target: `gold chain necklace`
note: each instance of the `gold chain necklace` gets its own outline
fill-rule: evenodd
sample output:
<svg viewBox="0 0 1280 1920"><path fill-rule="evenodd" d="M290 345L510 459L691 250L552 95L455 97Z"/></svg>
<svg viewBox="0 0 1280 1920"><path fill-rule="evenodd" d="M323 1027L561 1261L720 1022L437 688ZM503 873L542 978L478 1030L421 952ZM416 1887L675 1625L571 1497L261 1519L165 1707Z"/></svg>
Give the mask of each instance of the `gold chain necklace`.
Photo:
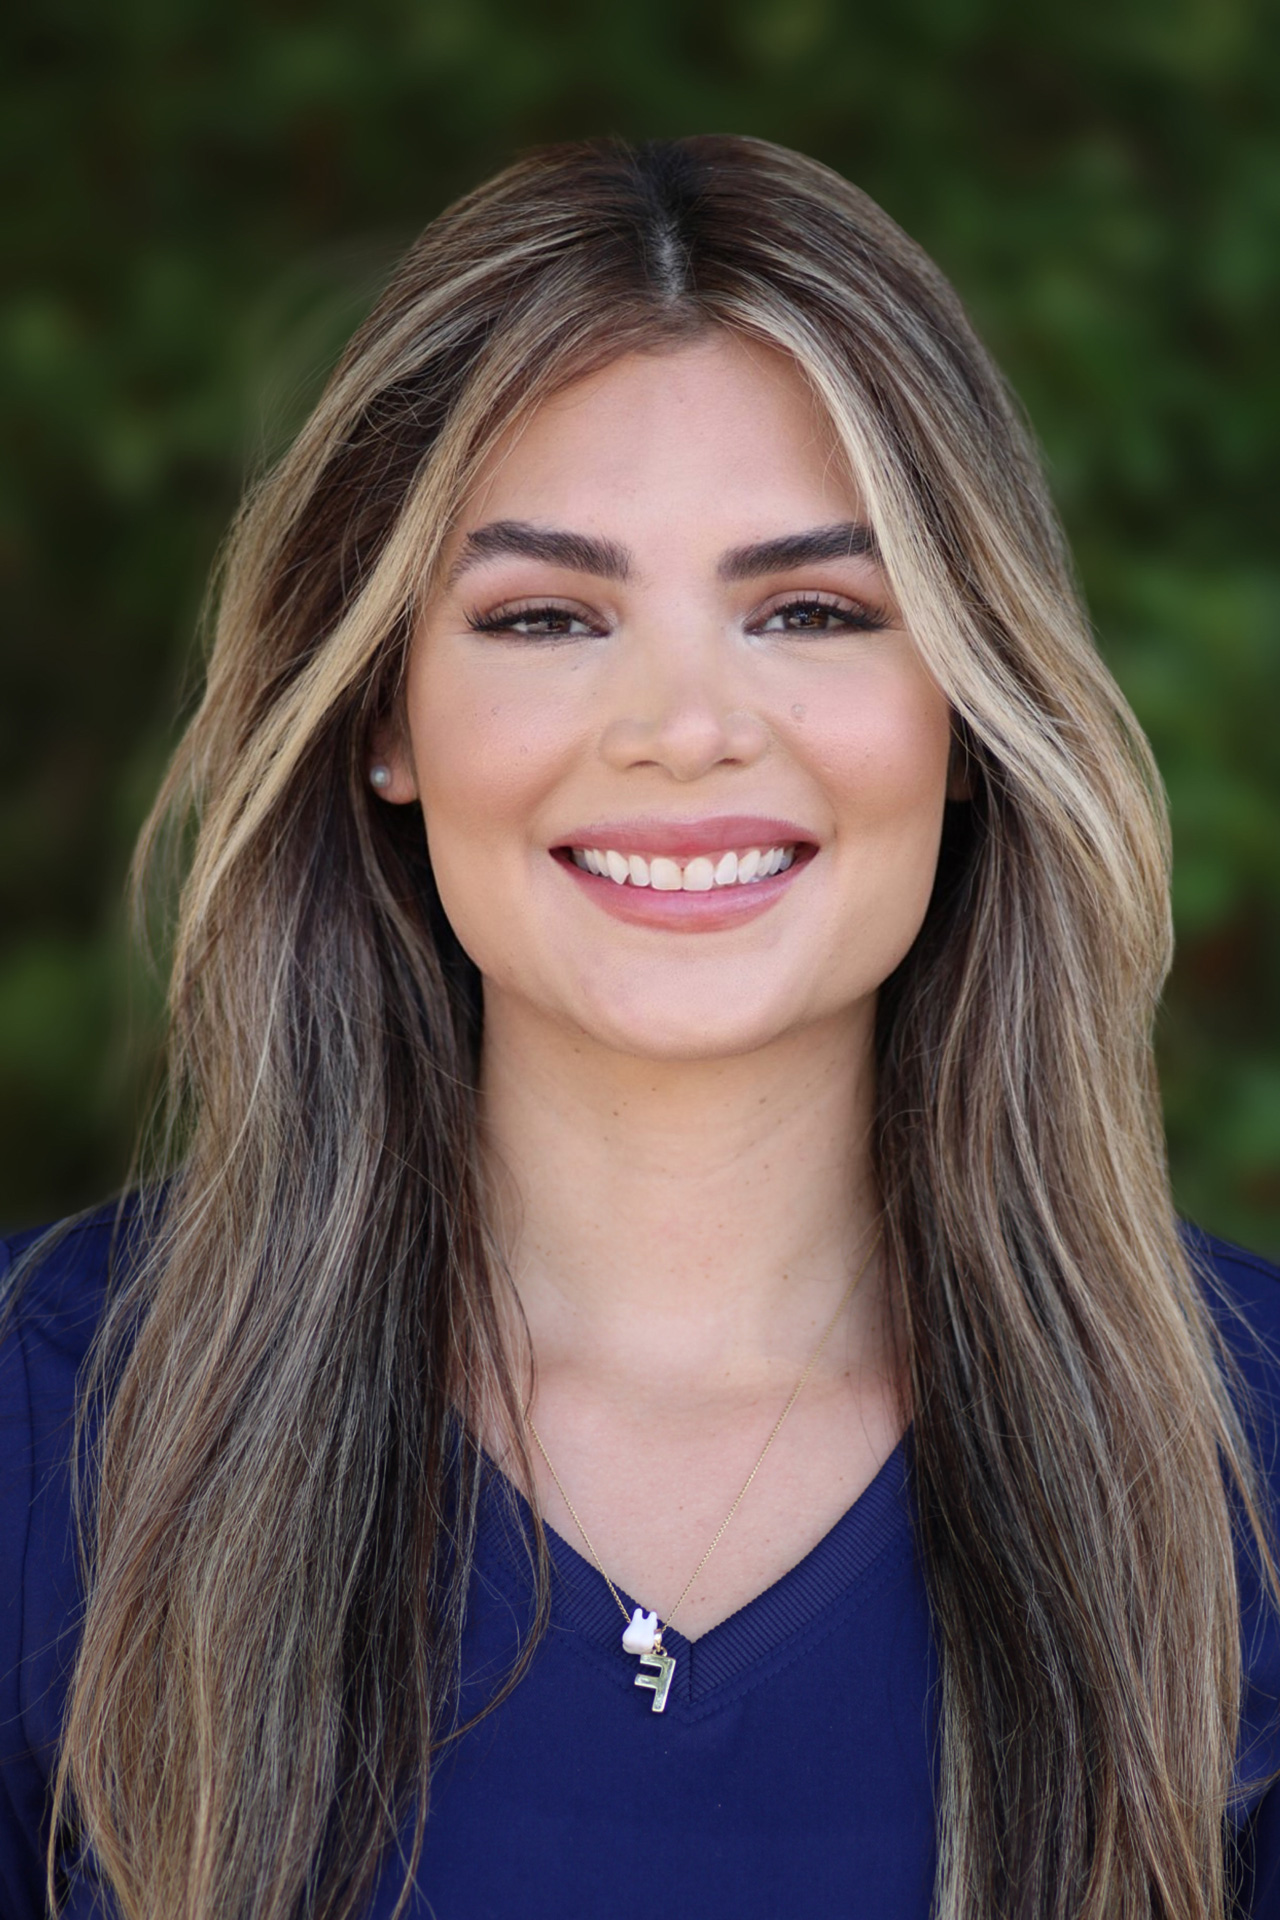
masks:
<svg viewBox="0 0 1280 1920"><path fill-rule="evenodd" d="M653 1690L652 1712L664 1712L676 1665L675 1657L664 1651L663 1637L717 1547L808 1380L849 1301L867 1269L882 1235L878 1226L868 1252L850 1282L809 1361L770 1432L752 1468L709 1545L679 1595L664 1623L639 1606L629 1614L564 1486L530 1415L526 1415L529 1430L591 1557L626 1622L622 1640L623 1651L638 1656L640 1666L654 1671L637 1673L634 1685Z"/></svg>

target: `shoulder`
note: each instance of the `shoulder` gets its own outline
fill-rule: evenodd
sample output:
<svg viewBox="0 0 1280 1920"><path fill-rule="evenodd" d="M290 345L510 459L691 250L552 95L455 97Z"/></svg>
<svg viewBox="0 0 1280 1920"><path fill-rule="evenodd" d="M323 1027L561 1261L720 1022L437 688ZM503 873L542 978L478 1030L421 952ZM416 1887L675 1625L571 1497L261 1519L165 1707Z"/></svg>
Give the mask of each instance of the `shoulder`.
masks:
<svg viewBox="0 0 1280 1920"><path fill-rule="evenodd" d="M43 1913L43 1826L51 1769L82 1603L72 1504L72 1473L77 1393L114 1278L135 1250L140 1208L133 1199L0 1242L0 1909L7 1914Z"/></svg>
<svg viewBox="0 0 1280 1920"><path fill-rule="evenodd" d="M137 1203L131 1200L0 1241L0 1502L6 1515L13 1496L12 1482L24 1463L33 1465L49 1436L67 1432L73 1419L78 1382L102 1318L113 1277L136 1229Z"/></svg>
<svg viewBox="0 0 1280 1920"><path fill-rule="evenodd" d="M0 1565L6 1569L0 1601L12 1626L15 1601L12 1573L24 1580L38 1559L41 1544L60 1555L69 1526L70 1473L77 1401L85 1367L114 1282L137 1256L143 1211L135 1195L69 1220L0 1241Z"/></svg>
<svg viewBox="0 0 1280 1920"><path fill-rule="evenodd" d="M1191 1221L1184 1219L1179 1222L1180 1235L1194 1265L1215 1291L1254 1305L1264 1317L1270 1316L1276 1331L1280 1333L1280 1267L1264 1256L1216 1236Z"/></svg>
<svg viewBox="0 0 1280 1920"><path fill-rule="evenodd" d="M1186 1221L1181 1223L1182 1240L1205 1293L1206 1303L1222 1340L1238 1371L1247 1396L1246 1416L1274 1431L1280 1431L1280 1268L1265 1257L1223 1240Z"/></svg>
<svg viewBox="0 0 1280 1920"><path fill-rule="evenodd" d="M102 1316L112 1276L136 1254L142 1213L138 1194L131 1195L54 1224L0 1239L0 1332L6 1340L18 1333L26 1343L51 1347L68 1359L82 1360L87 1353Z"/></svg>
<svg viewBox="0 0 1280 1920"><path fill-rule="evenodd" d="M12 1569L20 1567L38 1530L33 1523L38 1512L47 1520L67 1487L78 1393L112 1285L136 1252L141 1211L136 1195L74 1218L0 1241L0 1564Z"/></svg>
<svg viewBox="0 0 1280 1920"><path fill-rule="evenodd" d="M78 1217L0 1241L0 1416L5 1442L0 1458L7 1469L29 1456L37 1435L67 1421L73 1413L77 1381L103 1315L118 1243L128 1229L129 1207L107 1206ZM13 1475L7 1471L2 1477L6 1485Z"/></svg>
<svg viewBox="0 0 1280 1920"><path fill-rule="evenodd" d="M1255 1462L1265 1527L1269 1515L1273 1551L1280 1551L1280 1269L1269 1260L1184 1222L1181 1233L1233 1371L1232 1386ZM1235 1818L1253 1822L1247 1851L1259 1886L1280 1887L1280 1787L1263 1792L1280 1771L1280 1618L1242 1528L1237 1566L1240 1588L1243 1682ZM1261 1914L1262 1905L1248 1907Z"/></svg>
<svg viewBox="0 0 1280 1920"><path fill-rule="evenodd" d="M71 1219L0 1241L0 1563L13 1567L20 1563L14 1534L26 1524L27 1511L46 1496L54 1468L67 1462L80 1381L115 1278L136 1254L141 1211L135 1195Z"/></svg>

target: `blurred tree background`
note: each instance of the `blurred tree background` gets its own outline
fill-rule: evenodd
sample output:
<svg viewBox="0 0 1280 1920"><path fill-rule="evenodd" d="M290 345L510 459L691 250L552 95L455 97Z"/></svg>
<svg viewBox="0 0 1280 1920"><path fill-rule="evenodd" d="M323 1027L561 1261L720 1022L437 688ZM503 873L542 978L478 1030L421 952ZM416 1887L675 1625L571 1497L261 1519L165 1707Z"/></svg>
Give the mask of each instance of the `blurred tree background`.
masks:
<svg viewBox="0 0 1280 1920"><path fill-rule="evenodd" d="M111 6L13 0L2 35L6 290L0 308L3 798L0 802L0 1225L18 1226L90 1202L120 1183L155 1059L158 991L132 959L121 896L131 842L198 681L192 640L206 574L245 478L284 443L399 249L449 200L534 142L609 131L639 138L702 130L748 131L812 152L863 185L940 260L1021 394L1046 449L1102 646L1155 743L1174 811L1178 961L1159 1030L1175 1188L1181 1207L1209 1227L1280 1255L1280 591L1272 483L1280 417L1275 295L1280 274L1280 33L1263 0L1085 0L1070 8L985 0L614 0L607 6L520 0L115 0Z"/></svg>

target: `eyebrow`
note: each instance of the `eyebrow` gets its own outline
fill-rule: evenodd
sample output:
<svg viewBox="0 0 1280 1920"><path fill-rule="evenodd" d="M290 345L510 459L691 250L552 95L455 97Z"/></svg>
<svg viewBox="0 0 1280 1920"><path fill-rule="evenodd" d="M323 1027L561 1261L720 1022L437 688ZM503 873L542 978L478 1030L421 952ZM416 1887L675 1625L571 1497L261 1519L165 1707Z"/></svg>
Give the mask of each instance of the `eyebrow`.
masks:
<svg viewBox="0 0 1280 1920"><path fill-rule="evenodd" d="M872 528L862 523L846 522L778 537L729 550L720 561L717 572L725 580L738 581L821 561L865 556L879 561L879 550Z"/></svg>
<svg viewBox="0 0 1280 1920"><path fill-rule="evenodd" d="M623 582L631 576L631 555L617 542L577 532L539 527L524 521L499 520L469 532L448 579L450 588L469 569L489 559L506 555L529 558ZM845 522L780 536L730 549L721 558L716 571L725 581L741 581L826 560L866 557L879 562L879 551L873 530L863 523Z"/></svg>
<svg viewBox="0 0 1280 1920"><path fill-rule="evenodd" d="M449 576L449 586L473 566L494 557L512 554L619 581L628 579L631 561L626 549L609 540L570 531L542 528L523 521L501 520L487 524L469 533Z"/></svg>

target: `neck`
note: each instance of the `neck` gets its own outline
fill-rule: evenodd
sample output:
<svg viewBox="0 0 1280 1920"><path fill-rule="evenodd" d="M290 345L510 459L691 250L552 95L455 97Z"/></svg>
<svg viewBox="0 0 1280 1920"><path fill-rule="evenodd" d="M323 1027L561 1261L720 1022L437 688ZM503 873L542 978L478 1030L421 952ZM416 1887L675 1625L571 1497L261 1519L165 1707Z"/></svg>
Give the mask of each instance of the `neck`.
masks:
<svg viewBox="0 0 1280 1920"><path fill-rule="evenodd" d="M868 1145L873 1094L871 1006L736 1059L656 1062L601 1050L497 996L488 1004L481 1095L482 1138L492 1208L541 1368L569 1362L611 1372L623 1355L649 1366L650 1343L636 1338L642 1324L661 1331L664 1373L695 1381L791 1366L808 1348L871 1244L878 1216ZM860 1314L870 1314L873 1286L863 1284Z"/></svg>

